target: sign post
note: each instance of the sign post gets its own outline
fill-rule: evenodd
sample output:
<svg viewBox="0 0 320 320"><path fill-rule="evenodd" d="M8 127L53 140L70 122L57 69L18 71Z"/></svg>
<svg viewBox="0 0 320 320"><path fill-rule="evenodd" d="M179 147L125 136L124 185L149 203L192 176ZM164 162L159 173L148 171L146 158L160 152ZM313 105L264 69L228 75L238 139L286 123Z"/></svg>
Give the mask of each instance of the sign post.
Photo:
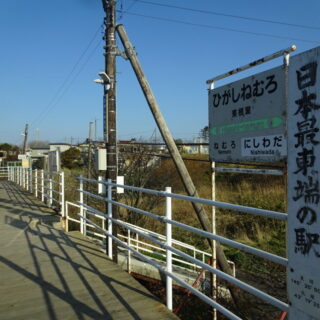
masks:
<svg viewBox="0 0 320 320"><path fill-rule="evenodd" d="M319 189L320 151L320 135L319 131L320 121L320 47L316 48L290 58L289 74L288 103L288 158L288 259L289 263L287 274L288 298L290 302L289 319L293 320L320 319L320 195Z"/></svg>

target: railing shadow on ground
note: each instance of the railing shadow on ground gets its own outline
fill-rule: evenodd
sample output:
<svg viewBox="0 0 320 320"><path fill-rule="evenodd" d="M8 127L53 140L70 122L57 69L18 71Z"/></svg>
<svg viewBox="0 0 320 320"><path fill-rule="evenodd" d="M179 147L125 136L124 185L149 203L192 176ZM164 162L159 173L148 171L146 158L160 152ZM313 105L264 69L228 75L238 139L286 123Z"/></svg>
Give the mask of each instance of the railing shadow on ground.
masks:
<svg viewBox="0 0 320 320"><path fill-rule="evenodd" d="M152 297L152 296L121 281L113 278L101 273L91 260L92 256L98 256L91 247L80 244L67 235L62 231L54 229L50 226L42 224L31 224L30 221L34 218L38 218L43 216L30 211L24 211L24 207L30 207L27 203L28 199L24 199L21 197L15 205L19 204L22 208L14 208L4 205L2 200L7 200L1 198L1 207L7 210L9 215L13 214L16 216L6 216L5 223L22 231L19 236L24 237L27 242L35 272L33 273L15 262L11 261L2 255L0 261L9 268L20 274L40 287L46 306L48 317L53 320L58 319L53 305L51 296L54 295L69 304L78 319L83 319L87 316L97 319L107 318L112 320L112 316L105 306L102 300L95 292L94 285L86 277L82 271L86 271L94 275L104 283L105 287L114 297L108 296L108 299L115 298L127 311L134 319L141 319L135 310L128 304L115 287L116 284L129 289L141 295ZM81 301L75 296L63 270L59 267L57 259L65 262L77 278L86 289L88 294L95 303L95 308ZM47 280L42 270L39 256L45 254L46 254L63 289ZM82 263L74 261L68 252L67 247L73 247L76 252L81 258ZM22 192L11 185L6 192L16 195ZM111 263L107 257L100 257L107 263ZM85 246L89 250L83 250ZM27 221L23 219L27 216ZM8 245L14 245L14 242ZM29 198L28 194L25 198Z"/></svg>
<svg viewBox="0 0 320 320"><path fill-rule="evenodd" d="M2 181L1 185L1 189L3 189L7 194L9 198L10 199L1 199L1 202L4 202L23 207L23 208L27 207L31 209L38 210L42 212L48 212L48 207L37 199L31 196L31 194L27 191L16 187L16 186L13 182L7 181Z"/></svg>

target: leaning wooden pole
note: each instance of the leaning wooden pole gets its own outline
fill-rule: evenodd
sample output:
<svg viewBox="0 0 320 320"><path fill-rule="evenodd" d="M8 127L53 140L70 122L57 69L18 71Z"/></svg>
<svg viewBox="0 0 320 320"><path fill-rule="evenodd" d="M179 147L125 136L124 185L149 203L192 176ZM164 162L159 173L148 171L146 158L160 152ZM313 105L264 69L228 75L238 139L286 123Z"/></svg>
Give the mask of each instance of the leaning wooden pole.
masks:
<svg viewBox="0 0 320 320"><path fill-rule="evenodd" d="M196 189L188 171L175 143L173 138L165 121L155 98L155 97L143 71L134 49L127 35L123 25L118 25L116 28L118 34L124 47L126 55L132 66L143 92L152 113L154 117L160 132L168 148L186 190L189 196L199 197ZM193 207L196 213L202 227L205 231L212 232L212 226L203 206L201 204L192 202ZM217 242L217 259L222 271L232 276L232 271L228 263L221 245ZM229 288L236 306L239 299L235 287L230 284ZM212 240L208 239L209 246L212 246Z"/></svg>

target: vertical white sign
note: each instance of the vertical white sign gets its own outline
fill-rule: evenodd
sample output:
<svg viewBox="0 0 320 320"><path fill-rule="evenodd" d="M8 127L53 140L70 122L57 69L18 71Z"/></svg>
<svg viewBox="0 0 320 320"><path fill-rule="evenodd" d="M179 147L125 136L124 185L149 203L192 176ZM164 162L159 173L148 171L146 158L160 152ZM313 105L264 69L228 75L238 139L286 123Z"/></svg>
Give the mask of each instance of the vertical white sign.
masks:
<svg viewBox="0 0 320 320"><path fill-rule="evenodd" d="M319 184L320 162L320 134L319 130L320 122L320 46L291 58L289 68L288 109L288 239L288 296L290 304L289 320L320 319L320 199Z"/></svg>

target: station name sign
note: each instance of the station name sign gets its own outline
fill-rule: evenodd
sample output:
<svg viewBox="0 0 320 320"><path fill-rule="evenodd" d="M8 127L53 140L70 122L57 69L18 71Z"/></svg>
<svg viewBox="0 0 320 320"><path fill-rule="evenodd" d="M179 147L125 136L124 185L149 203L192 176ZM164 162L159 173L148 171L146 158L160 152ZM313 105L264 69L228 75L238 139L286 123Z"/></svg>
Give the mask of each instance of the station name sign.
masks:
<svg viewBox="0 0 320 320"><path fill-rule="evenodd" d="M271 69L209 91L209 107L210 159L217 162L274 162L284 160L287 154L285 131L286 124L285 75L285 70L283 66Z"/></svg>

